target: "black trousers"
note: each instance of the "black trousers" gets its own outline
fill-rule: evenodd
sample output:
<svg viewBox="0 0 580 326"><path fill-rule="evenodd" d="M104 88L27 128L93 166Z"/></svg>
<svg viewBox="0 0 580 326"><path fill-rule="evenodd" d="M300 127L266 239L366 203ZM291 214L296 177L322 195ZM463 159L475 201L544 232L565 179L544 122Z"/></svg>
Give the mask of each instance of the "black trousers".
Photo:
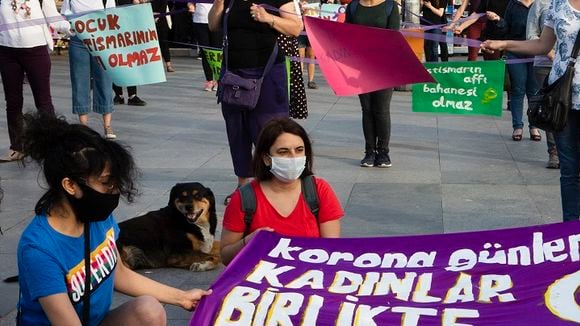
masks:
<svg viewBox="0 0 580 326"><path fill-rule="evenodd" d="M128 86L127 89L128 97L132 97L132 96L137 94L137 87L135 86ZM115 95L120 96L124 95L123 94L123 88L114 84L113 84L113 88Z"/></svg>
<svg viewBox="0 0 580 326"><path fill-rule="evenodd" d="M198 23L194 23L194 30L195 36L200 47L205 47L222 48L222 36L221 32L211 32L209 29L208 24ZM204 53L202 57L202 64L206 81L210 81L213 80L213 73Z"/></svg>
<svg viewBox="0 0 580 326"><path fill-rule="evenodd" d="M156 26L158 37L160 47L163 60L170 63L171 59L169 48L169 34L170 30L167 21L167 17L163 16L156 22Z"/></svg>
<svg viewBox="0 0 580 326"><path fill-rule="evenodd" d="M359 95L362 111L362 120L363 132L365 140L365 151L384 151L389 152L389 145L391 129L390 108L390 104L393 92L393 88L389 88Z"/></svg>

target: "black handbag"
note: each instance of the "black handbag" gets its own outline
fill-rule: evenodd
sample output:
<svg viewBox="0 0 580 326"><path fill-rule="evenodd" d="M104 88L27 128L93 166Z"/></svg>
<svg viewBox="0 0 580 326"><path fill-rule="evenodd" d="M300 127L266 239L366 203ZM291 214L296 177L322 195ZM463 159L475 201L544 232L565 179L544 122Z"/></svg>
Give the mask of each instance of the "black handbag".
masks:
<svg viewBox="0 0 580 326"><path fill-rule="evenodd" d="M575 72L575 65L580 46L580 31L576 38L575 43L564 74L553 83L548 85L548 77L544 80L544 84L537 94L528 99L528 108L527 112L529 124L533 126L549 132L558 132L563 130L567 123L568 117L572 104L572 82Z"/></svg>

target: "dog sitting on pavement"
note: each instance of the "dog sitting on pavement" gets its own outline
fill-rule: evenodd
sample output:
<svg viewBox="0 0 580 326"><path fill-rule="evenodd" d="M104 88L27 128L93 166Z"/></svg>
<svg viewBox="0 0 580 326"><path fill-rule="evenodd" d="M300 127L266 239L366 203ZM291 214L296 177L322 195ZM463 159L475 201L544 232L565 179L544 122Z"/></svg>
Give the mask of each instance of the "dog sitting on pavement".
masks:
<svg viewBox="0 0 580 326"><path fill-rule="evenodd" d="M144 215L119 223L120 232L117 244L123 262L132 269L171 267L188 269L192 271L204 271L216 268L220 264L219 247L219 241L214 241L217 223L217 218L215 206L215 198L212 191L199 183L178 183L171 190L168 206L156 211L149 212Z"/></svg>

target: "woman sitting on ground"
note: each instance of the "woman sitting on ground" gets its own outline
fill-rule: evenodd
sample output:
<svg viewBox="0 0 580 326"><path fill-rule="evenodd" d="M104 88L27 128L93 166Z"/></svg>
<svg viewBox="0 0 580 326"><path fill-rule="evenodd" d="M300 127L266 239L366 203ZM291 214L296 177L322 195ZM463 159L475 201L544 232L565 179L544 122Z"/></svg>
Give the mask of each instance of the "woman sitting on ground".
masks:
<svg viewBox="0 0 580 326"><path fill-rule="evenodd" d="M41 164L48 189L35 206L36 215L24 231L19 242L17 257L21 292L18 319L20 325L82 325L103 325L166 325L166 316L164 308L159 301L179 306L193 311L201 297L212 292L196 289L185 291L167 286L147 278L131 270L123 264L115 244L120 231L111 213L117 206L121 195L131 202L136 192L134 180L136 169L131 154L118 143L104 138L88 127L43 115L32 116L28 114L25 118L25 128L23 138L23 153ZM113 289L128 295L137 297L109 311L113 296ZM90 256L90 279L86 280L85 257ZM92 289L85 296L86 288Z"/></svg>
<svg viewBox="0 0 580 326"><path fill-rule="evenodd" d="M335 238L340 236L340 219L344 213L336 196L330 185L324 180L318 177L313 177L318 200L319 211L316 218L302 194L302 185L305 178L312 176L313 156L311 143L305 130L296 122L288 118L278 118L270 121L261 132L254 152L252 165L255 178L247 187L252 187L256 200L256 209L249 230L246 230L244 219L245 214L241 207L241 199L240 190L235 190L230 203L225 209L221 242L221 254L223 263L227 265L244 246L261 230L274 231L287 236L324 237Z"/></svg>

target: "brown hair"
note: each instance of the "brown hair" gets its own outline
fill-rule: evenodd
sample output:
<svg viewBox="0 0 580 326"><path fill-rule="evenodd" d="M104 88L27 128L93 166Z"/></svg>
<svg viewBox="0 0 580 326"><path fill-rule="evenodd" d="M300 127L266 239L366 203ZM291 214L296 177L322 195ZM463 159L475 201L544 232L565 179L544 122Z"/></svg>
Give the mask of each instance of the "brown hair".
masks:
<svg viewBox="0 0 580 326"><path fill-rule="evenodd" d="M313 158L312 147L309 137L303 127L290 118L276 118L271 120L265 125L260 134L254 151L252 165L254 177L260 181L270 180L273 176L270 171L270 167L266 166L263 159L264 155L269 155L270 148L281 134L288 133L298 136L303 140L305 148L306 166L300 178L304 178L305 176L312 175Z"/></svg>

